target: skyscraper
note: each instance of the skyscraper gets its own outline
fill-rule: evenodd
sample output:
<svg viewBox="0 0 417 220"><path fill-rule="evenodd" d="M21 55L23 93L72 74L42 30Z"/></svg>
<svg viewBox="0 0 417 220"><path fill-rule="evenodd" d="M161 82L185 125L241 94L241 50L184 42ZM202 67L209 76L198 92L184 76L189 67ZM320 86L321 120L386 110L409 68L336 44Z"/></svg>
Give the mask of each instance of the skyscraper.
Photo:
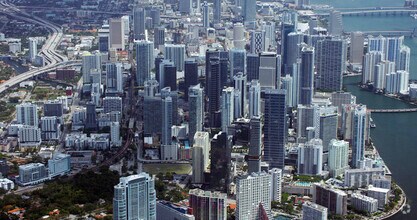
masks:
<svg viewBox="0 0 417 220"><path fill-rule="evenodd" d="M123 91L123 83L122 64L120 63L110 63L106 64L106 76L107 80L106 81L106 92L109 93L122 93Z"/></svg>
<svg viewBox="0 0 417 220"><path fill-rule="evenodd" d="M246 75L241 72L239 72L233 77L234 81L235 99L234 106L235 104L234 111L234 118L238 118L243 117L247 114L246 102L247 98L246 99L247 93L247 86Z"/></svg>
<svg viewBox="0 0 417 220"><path fill-rule="evenodd" d="M208 171L210 163L210 142L209 133L207 132L203 132L200 131L196 132L193 138L194 142L193 143L193 152L192 163L193 169L192 182L195 183L203 183L205 182L204 177L204 171Z"/></svg>
<svg viewBox="0 0 417 220"><path fill-rule="evenodd" d="M246 66L247 80L250 81L255 80L259 80L259 75L260 59L258 54L247 54L246 59Z"/></svg>
<svg viewBox="0 0 417 220"><path fill-rule="evenodd" d="M105 113L109 113L115 111L123 113L123 109L122 98L120 97L113 97L109 96L104 98L103 99L103 112Z"/></svg>
<svg viewBox="0 0 417 220"><path fill-rule="evenodd" d="M252 80L250 85L249 92L249 118L251 118L254 116L261 116L261 89L258 80Z"/></svg>
<svg viewBox="0 0 417 220"><path fill-rule="evenodd" d="M185 45L181 44L165 44L165 52L164 50L165 59L169 59L169 60L173 61L176 67L179 72L183 71L184 67L185 55Z"/></svg>
<svg viewBox="0 0 417 220"><path fill-rule="evenodd" d="M113 146L120 147L122 143L122 141L120 135L120 123L118 122L111 122L110 125L110 137L111 145Z"/></svg>
<svg viewBox="0 0 417 220"><path fill-rule="evenodd" d="M338 118L338 108L334 106L322 106L318 108L317 122L316 125L315 137L321 139L323 144L323 151L324 153L328 152L328 147L331 140L337 138Z"/></svg>
<svg viewBox="0 0 417 220"><path fill-rule="evenodd" d="M254 30L250 32L250 53L255 53L257 54L266 51L265 48L265 31L254 31Z"/></svg>
<svg viewBox="0 0 417 220"><path fill-rule="evenodd" d="M237 73L242 72L240 73L245 73L246 69L246 51L241 49L231 49L229 53L230 67L230 78L233 78Z"/></svg>
<svg viewBox="0 0 417 220"><path fill-rule="evenodd" d="M263 97L265 101L264 122L264 160L269 163L270 167L274 168L278 168L282 169L284 166L285 149L285 145L287 137L287 119L286 98L286 94L285 90L266 89Z"/></svg>
<svg viewBox="0 0 417 220"><path fill-rule="evenodd" d="M204 191L200 189L192 189L189 193L189 198L190 208L192 208L195 220L227 220L227 195L223 193L216 192Z"/></svg>
<svg viewBox="0 0 417 220"><path fill-rule="evenodd" d="M359 162L363 160L363 158L364 160L366 131L368 128L366 127L367 123L366 124L368 113L367 115L367 110L366 106L362 105L358 105L355 109L352 121L352 159L351 166L357 168L359 167Z"/></svg>
<svg viewBox="0 0 417 220"><path fill-rule="evenodd" d="M303 47L301 51L301 58L300 73L296 74L299 76L300 87L299 98L299 104L307 105L311 104L313 96L314 82L314 59L315 55L313 47Z"/></svg>
<svg viewBox="0 0 417 220"><path fill-rule="evenodd" d="M172 119L172 110L173 112L172 105L172 98L168 96L162 99L162 131L161 144L164 145L170 145L171 143L171 128L173 124Z"/></svg>
<svg viewBox="0 0 417 220"><path fill-rule="evenodd" d="M256 20L256 1L254 0L243 0L243 5L242 9L243 13L243 19L245 26L254 27Z"/></svg>
<svg viewBox="0 0 417 220"><path fill-rule="evenodd" d="M233 27L233 46L238 50L244 50L246 38L245 40L245 28L242 23L235 23Z"/></svg>
<svg viewBox="0 0 417 220"><path fill-rule="evenodd" d="M151 71L154 58L153 53L154 45L153 47L153 42L149 41L137 41L136 43L135 41L136 49L136 61L137 65L136 70L136 79L139 86L143 86L145 81L149 79L150 79L150 73Z"/></svg>
<svg viewBox="0 0 417 220"><path fill-rule="evenodd" d="M125 42L124 35L125 37L125 32L124 28L125 26L123 22L122 18L111 18L109 21L109 39L110 47L111 49L120 50L124 50L125 48Z"/></svg>
<svg viewBox="0 0 417 220"><path fill-rule="evenodd" d="M19 124L31 126L38 127L39 123L38 113L36 104L28 103L23 103L16 106L17 122Z"/></svg>
<svg viewBox="0 0 417 220"><path fill-rule="evenodd" d="M342 15L341 14L339 11L332 11L330 12L329 25L329 34L334 36L338 36L342 35L343 31Z"/></svg>
<svg viewBox="0 0 417 220"><path fill-rule="evenodd" d="M271 175L263 172L253 173L249 175L238 178L236 182L236 209L235 214L236 220L256 220L261 219L261 213L266 212L267 216L271 217L271 199L272 179Z"/></svg>
<svg viewBox="0 0 417 220"><path fill-rule="evenodd" d="M281 60L281 56L276 54L275 52L265 52L260 54L259 76L259 82L262 89L268 88L275 89L279 88L280 86L280 79L281 71L280 73Z"/></svg>
<svg viewBox="0 0 417 220"><path fill-rule="evenodd" d="M304 41L304 34L300 32L292 32L288 34L285 42L286 44L285 46L287 54L284 56L285 60L283 60L284 69L284 73L292 75L293 65L293 64L297 62L297 60L300 56L300 46Z"/></svg>
<svg viewBox="0 0 417 220"><path fill-rule="evenodd" d="M318 42L316 54L317 58L317 82L316 88L321 90L328 91L341 91L343 82L343 74L346 70L346 60L347 48L345 40L341 39L326 39Z"/></svg>
<svg viewBox="0 0 417 220"><path fill-rule="evenodd" d="M196 132L202 131L203 125L204 114L203 97L203 90L200 86L200 84L196 84L198 85L192 86L190 87L188 91L189 109L189 138L192 143L194 136Z"/></svg>
<svg viewBox="0 0 417 220"><path fill-rule="evenodd" d="M145 11L143 8L136 6L135 8L134 6L133 13L134 35L134 39L137 40L145 40Z"/></svg>
<svg viewBox="0 0 417 220"><path fill-rule="evenodd" d="M156 220L156 192L154 186L154 178L150 176L146 173L140 173L140 174L128 176L129 177L121 177L118 185L114 186L113 211L113 220L130 220L139 219Z"/></svg>
<svg viewBox="0 0 417 220"><path fill-rule="evenodd" d="M283 174L281 169L275 168L272 169L267 172L271 175L272 179L271 194L271 201L274 201L281 202L282 192L282 183L283 179L282 178Z"/></svg>
<svg viewBox="0 0 417 220"><path fill-rule="evenodd" d="M165 27L156 27L154 30L154 46L157 50L159 47L160 46L165 44Z"/></svg>
<svg viewBox="0 0 417 220"><path fill-rule="evenodd" d="M229 192L229 188L231 181L231 176L230 172L231 166L231 154L232 136L228 136L225 132L220 132L215 135L211 141L211 145L210 156L211 160L210 167L210 188L216 190L223 192Z"/></svg>
<svg viewBox="0 0 417 220"><path fill-rule="evenodd" d="M364 34L361 32L351 32L350 36L351 40L350 47L350 55L349 57L350 63L363 65L362 64L363 60L364 46Z"/></svg>
<svg viewBox="0 0 417 220"><path fill-rule="evenodd" d="M223 132L227 132L227 129L229 125L233 122L234 116L234 89L233 87L229 87L222 90L222 99L221 108L222 108L221 115L222 119L221 121L222 127L221 125L222 129Z"/></svg>
<svg viewBox="0 0 417 220"><path fill-rule="evenodd" d="M90 102L86 104L86 119L84 125L86 129L89 129L93 130L97 129L96 109L96 105L94 103Z"/></svg>
<svg viewBox="0 0 417 220"><path fill-rule="evenodd" d="M366 53L363 58L362 77L362 83L364 84L372 82L374 82L375 68L375 66L383 60L384 55L382 52L378 51L373 51Z"/></svg>
<svg viewBox="0 0 417 220"><path fill-rule="evenodd" d="M185 101L188 101L188 89L192 86L194 86L198 84L198 64L196 60L191 58L186 60L185 59L184 70L184 75L185 97L184 95Z"/></svg>
<svg viewBox="0 0 417 220"><path fill-rule="evenodd" d="M349 168L348 162L349 150L349 143L345 141L334 139L330 141L329 148L328 165L330 174L333 178L339 176L344 173L345 169Z"/></svg>
<svg viewBox="0 0 417 220"><path fill-rule="evenodd" d="M203 27L206 28L210 27L210 21L209 6L207 2L208 1L204 1L203 6L202 4L203 16Z"/></svg>
<svg viewBox="0 0 417 220"><path fill-rule="evenodd" d="M221 67L219 57L211 57L206 65L208 67L208 71L206 73L206 81L207 79L206 87L208 99L208 103L209 123L210 127L214 127L218 126L219 118L218 112L220 109L221 84Z"/></svg>
<svg viewBox="0 0 417 220"><path fill-rule="evenodd" d="M83 83L86 84L91 82L91 80L90 73L92 69L96 69L101 71L101 55L100 53L96 53L92 54L89 52L84 52L82 55L82 71Z"/></svg>
<svg viewBox="0 0 417 220"><path fill-rule="evenodd" d="M213 16L213 20L214 24L217 24L221 22L221 13L222 9L221 4L222 0L214 0Z"/></svg>
<svg viewBox="0 0 417 220"><path fill-rule="evenodd" d="M189 15L192 11L192 0L180 0L179 3L179 10L181 13Z"/></svg>
<svg viewBox="0 0 417 220"><path fill-rule="evenodd" d="M299 144L298 151L298 174L305 175L321 175L322 171L323 157L323 145L321 140L319 139L313 139L304 144Z"/></svg>
<svg viewBox="0 0 417 220"><path fill-rule="evenodd" d="M262 125L261 120L259 116L253 116L250 120L250 137L249 152L247 156L248 169L248 173L259 172L261 171L261 167L262 147Z"/></svg>
<svg viewBox="0 0 417 220"><path fill-rule="evenodd" d="M34 62L35 59L37 54L38 54L37 49L37 39L35 38L29 38L29 57L28 57L30 61L30 62Z"/></svg>

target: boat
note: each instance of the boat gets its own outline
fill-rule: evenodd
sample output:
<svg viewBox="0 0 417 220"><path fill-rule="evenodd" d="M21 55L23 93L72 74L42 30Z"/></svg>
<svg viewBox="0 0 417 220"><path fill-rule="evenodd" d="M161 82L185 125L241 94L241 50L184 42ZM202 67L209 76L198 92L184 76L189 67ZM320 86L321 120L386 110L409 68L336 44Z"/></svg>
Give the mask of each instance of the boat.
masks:
<svg viewBox="0 0 417 220"><path fill-rule="evenodd" d="M410 16L415 19L417 19L417 13L413 13L415 14L411 14Z"/></svg>
<svg viewBox="0 0 417 220"><path fill-rule="evenodd" d="M376 124L374 122L372 118L370 118L370 128L376 128Z"/></svg>

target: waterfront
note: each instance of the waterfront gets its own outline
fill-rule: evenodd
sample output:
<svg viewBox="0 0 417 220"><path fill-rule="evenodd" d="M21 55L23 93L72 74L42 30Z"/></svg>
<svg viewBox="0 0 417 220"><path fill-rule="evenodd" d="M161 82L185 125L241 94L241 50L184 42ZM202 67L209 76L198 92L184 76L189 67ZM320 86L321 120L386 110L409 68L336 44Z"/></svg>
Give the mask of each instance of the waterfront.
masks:
<svg viewBox="0 0 417 220"><path fill-rule="evenodd" d="M417 201L417 178L413 178L414 172L417 168L417 164L414 159L417 158L417 148L415 136L417 129L417 113L374 113L372 117L378 128L371 130L371 136L381 156L393 174L394 181L398 183L406 193L408 202L411 206L411 212L406 215L400 213L389 219L400 220L417 219L417 204L413 201ZM389 30L411 30L417 27L417 21L408 16L370 16L366 17L343 17L344 31ZM357 85L360 80L360 76L345 78L345 83L346 89L357 96L357 102L365 104L370 108L406 108L411 107L409 104L393 99L384 96L361 90ZM394 7L403 6L404 0L311 0L315 4L327 4L337 8L386 7ZM417 38L405 38L405 44L411 48L411 60L417 60ZM410 62L410 79L417 79L417 62Z"/></svg>

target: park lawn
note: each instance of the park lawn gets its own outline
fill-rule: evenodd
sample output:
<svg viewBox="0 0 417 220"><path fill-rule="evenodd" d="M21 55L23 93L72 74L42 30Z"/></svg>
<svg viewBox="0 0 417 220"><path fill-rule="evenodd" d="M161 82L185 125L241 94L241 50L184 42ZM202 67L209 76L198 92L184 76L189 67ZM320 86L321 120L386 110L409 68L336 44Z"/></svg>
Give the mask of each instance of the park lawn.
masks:
<svg viewBox="0 0 417 220"><path fill-rule="evenodd" d="M48 87L38 87L38 86L32 91L32 95L31 99L34 100L51 100L55 99L60 96L65 95L65 91L64 90L52 89Z"/></svg>
<svg viewBox="0 0 417 220"><path fill-rule="evenodd" d="M192 168L191 165L187 164L143 164L143 171L155 175L159 173L163 173L164 174L168 172L173 172L177 174L186 174L190 173Z"/></svg>

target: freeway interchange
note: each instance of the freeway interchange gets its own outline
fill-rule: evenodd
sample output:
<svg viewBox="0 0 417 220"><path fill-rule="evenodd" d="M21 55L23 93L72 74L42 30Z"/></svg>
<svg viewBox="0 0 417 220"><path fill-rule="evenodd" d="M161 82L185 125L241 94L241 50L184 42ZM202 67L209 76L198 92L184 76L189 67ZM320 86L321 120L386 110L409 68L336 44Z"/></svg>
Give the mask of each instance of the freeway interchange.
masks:
<svg viewBox="0 0 417 220"><path fill-rule="evenodd" d="M40 18L27 13L21 10L12 4L11 4L6 1L0 1L0 14L4 14L13 18L27 22L37 24L43 26L48 29L50 33L48 37L39 54L43 56L45 62L45 66L35 69L26 72L11 78L5 82L0 85L0 93L6 91L7 89L16 85L23 81L30 79L30 78L55 69L58 67L73 65L77 65L79 63L76 61L68 61L67 57L60 54L56 51L56 49L62 38L63 34L62 28L48 21L44 20Z"/></svg>

